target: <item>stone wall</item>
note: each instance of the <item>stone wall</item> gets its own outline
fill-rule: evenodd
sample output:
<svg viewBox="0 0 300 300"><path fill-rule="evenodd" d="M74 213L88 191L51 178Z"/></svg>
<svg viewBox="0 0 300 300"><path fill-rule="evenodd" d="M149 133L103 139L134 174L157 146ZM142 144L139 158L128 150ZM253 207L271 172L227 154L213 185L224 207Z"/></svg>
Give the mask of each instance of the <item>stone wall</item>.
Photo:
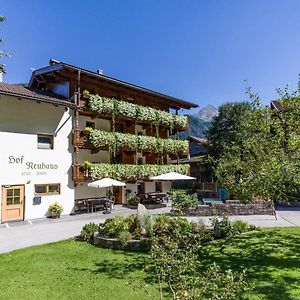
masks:
<svg viewBox="0 0 300 300"><path fill-rule="evenodd" d="M181 213L185 216L203 216L226 215L272 215L273 211L273 207L270 203L266 202L264 203L242 204L224 204L226 203L221 204L205 205L200 205L196 208L187 208L183 209ZM174 214L180 213L177 209L172 209L170 213Z"/></svg>

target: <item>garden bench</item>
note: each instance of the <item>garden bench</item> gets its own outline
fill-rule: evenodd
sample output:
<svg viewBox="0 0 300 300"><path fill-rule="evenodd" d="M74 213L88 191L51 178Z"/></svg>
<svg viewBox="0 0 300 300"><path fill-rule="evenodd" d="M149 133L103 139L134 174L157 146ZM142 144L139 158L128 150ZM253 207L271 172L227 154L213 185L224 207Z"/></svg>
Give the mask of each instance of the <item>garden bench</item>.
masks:
<svg viewBox="0 0 300 300"><path fill-rule="evenodd" d="M203 198L203 202L205 205L210 204L223 204L223 201L219 198Z"/></svg>

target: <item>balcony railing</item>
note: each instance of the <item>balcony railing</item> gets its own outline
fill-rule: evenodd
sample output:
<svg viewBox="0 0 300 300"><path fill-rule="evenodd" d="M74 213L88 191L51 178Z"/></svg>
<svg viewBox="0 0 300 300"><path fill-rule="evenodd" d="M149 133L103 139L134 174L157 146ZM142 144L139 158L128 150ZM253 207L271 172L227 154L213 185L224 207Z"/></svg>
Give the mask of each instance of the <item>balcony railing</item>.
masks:
<svg viewBox="0 0 300 300"><path fill-rule="evenodd" d="M83 182L86 178L91 178L94 180L103 178L107 177L115 179L127 181L127 182L139 180L149 180L150 176L155 176L170 172L177 172L183 174L189 174L189 164L171 165L139 165L119 164L115 164L93 163L85 162L84 166L77 165L73 165L73 177L74 183L78 183Z"/></svg>
<svg viewBox="0 0 300 300"><path fill-rule="evenodd" d="M167 127L171 129L182 130L187 130L188 126L188 120L187 116L181 115L176 115L163 110L156 109L148 106L139 105L124 101L110 98L102 97L98 95L91 95L86 90L83 94L84 98L88 99L88 107L91 111L105 116L109 116L113 118L117 117L121 117L130 120L135 120L141 122L149 123L155 126L162 126Z"/></svg>
<svg viewBox="0 0 300 300"><path fill-rule="evenodd" d="M176 140L168 138L168 139L157 138L150 136L143 136L125 133L114 132L108 132L90 128L86 131L74 130L73 133L73 145L82 148L93 149L91 148L100 149L105 149L110 151L114 153L118 151L141 151L151 153L163 154L180 155L184 155L188 153L189 145L188 141Z"/></svg>

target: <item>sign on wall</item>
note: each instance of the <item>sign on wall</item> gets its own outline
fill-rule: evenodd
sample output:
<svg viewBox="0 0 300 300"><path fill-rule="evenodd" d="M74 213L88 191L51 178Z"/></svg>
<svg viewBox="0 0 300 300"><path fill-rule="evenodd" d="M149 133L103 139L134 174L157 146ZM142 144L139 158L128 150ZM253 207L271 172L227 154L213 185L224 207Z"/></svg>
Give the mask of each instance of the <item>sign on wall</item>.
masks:
<svg viewBox="0 0 300 300"><path fill-rule="evenodd" d="M56 170L59 168L58 164L52 163L41 162L27 161L24 156L18 156L10 155L8 158L8 163L9 165L22 166L21 174L22 176L26 176L37 175L37 176L42 175L47 175L47 171L52 170Z"/></svg>

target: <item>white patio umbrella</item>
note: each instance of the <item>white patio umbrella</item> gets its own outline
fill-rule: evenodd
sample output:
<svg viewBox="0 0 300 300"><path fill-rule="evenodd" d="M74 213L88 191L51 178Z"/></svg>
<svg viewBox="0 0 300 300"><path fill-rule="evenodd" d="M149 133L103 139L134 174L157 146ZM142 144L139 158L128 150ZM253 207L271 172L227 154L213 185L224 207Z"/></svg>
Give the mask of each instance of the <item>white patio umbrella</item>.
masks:
<svg viewBox="0 0 300 300"><path fill-rule="evenodd" d="M175 172L171 172L167 173L152 177L149 178L152 180L165 181L169 181L186 180L192 180L196 179L195 177L187 176L188 175L183 175L179 173Z"/></svg>
<svg viewBox="0 0 300 300"><path fill-rule="evenodd" d="M127 185L123 182L119 181L109 178L102 178L104 179L99 180L89 183L88 182L88 187L99 188L109 188L115 186L125 186ZM106 195L108 191L109 190L106 190Z"/></svg>
<svg viewBox="0 0 300 300"><path fill-rule="evenodd" d="M109 178L104 178L100 180L99 180L89 183L88 182L88 187L101 188L116 186L123 186L127 185L123 182L119 181Z"/></svg>
<svg viewBox="0 0 300 300"><path fill-rule="evenodd" d="M185 175L175 172L170 172L168 173L167 173L152 177L150 177L151 180L162 181L171 181L188 180L193 180L197 178ZM171 191L172 189L172 182L171 184Z"/></svg>

